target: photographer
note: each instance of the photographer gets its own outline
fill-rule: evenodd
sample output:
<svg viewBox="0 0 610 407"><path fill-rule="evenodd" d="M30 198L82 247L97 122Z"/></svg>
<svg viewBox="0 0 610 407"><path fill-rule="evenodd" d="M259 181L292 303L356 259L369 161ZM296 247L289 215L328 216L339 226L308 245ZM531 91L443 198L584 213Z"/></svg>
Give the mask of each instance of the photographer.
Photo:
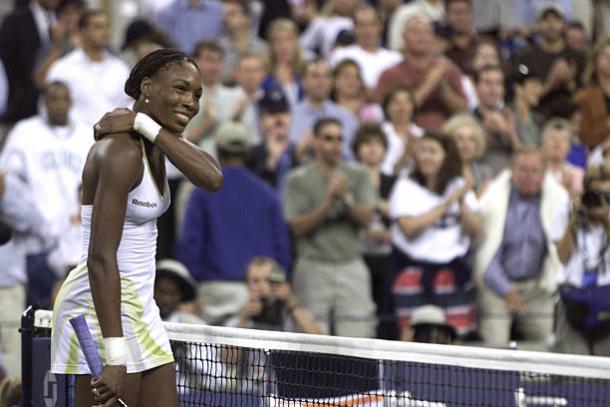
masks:
<svg viewBox="0 0 610 407"><path fill-rule="evenodd" d="M594 166L587 171L584 182L584 192L580 201L575 205L562 238L557 244L559 258L564 267L558 275L560 298L556 310L555 333L556 339L555 350L564 353L610 356L610 279L610 254L608 250L610 231L610 168L603 166Z"/></svg>
<svg viewBox="0 0 610 407"><path fill-rule="evenodd" d="M246 269L245 278L249 296L249 300L239 314L229 320L226 325L235 327L284 331L290 331L313 334L322 334L321 330L310 313L299 304L289 284L286 280L286 275L283 269L272 259L268 257L257 257L252 260Z"/></svg>

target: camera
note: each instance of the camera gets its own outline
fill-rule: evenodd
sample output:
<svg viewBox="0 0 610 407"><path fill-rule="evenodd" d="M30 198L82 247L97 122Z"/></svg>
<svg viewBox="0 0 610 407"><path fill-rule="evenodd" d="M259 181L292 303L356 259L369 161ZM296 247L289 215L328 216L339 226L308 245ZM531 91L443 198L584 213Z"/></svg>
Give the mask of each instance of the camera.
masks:
<svg viewBox="0 0 610 407"><path fill-rule="evenodd" d="M285 307L283 302L274 297L264 297L261 299L262 305L262 309L259 315L253 317L252 320L259 324L266 325L270 328L283 326L285 313L284 310ZM278 267L274 267L267 277L267 281L272 285L281 284L286 282L286 276L283 270Z"/></svg>
<svg viewBox="0 0 610 407"><path fill-rule="evenodd" d="M276 298L270 297L265 297L261 299L262 304L262 308L260 313L252 318L253 321L259 324L271 327L279 327L283 326L284 320L284 304Z"/></svg>
<svg viewBox="0 0 610 407"><path fill-rule="evenodd" d="M606 202L607 204L607 198L605 193L600 191L590 189L592 190L586 190L583 194L581 198L581 203L583 208L589 210L598 208L602 206Z"/></svg>

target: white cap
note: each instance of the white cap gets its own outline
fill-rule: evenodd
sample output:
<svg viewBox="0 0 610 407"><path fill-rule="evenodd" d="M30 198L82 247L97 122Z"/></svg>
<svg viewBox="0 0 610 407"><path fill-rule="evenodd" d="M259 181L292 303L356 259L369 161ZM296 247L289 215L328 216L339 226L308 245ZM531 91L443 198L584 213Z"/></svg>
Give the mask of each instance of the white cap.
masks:
<svg viewBox="0 0 610 407"><path fill-rule="evenodd" d="M415 308L412 314L411 322L411 326L424 325L437 325L451 327L447 322L446 315L442 308L434 305L425 305Z"/></svg>

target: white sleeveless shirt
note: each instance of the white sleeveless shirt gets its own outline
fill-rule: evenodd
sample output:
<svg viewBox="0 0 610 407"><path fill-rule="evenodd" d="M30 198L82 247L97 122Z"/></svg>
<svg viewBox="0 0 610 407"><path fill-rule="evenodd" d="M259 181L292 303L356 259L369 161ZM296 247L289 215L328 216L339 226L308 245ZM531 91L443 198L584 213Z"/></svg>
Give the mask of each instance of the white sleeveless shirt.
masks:
<svg viewBox="0 0 610 407"><path fill-rule="evenodd" d="M128 341L127 373L144 371L173 361L171 349L159 315L159 310L154 300L155 261L157 234L156 219L166 211L170 204L169 187L165 178L162 194L155 182L142 143L143 164L144 170L141 182L128 195L125 219L120 243L116 254L121 282L121 317L124 336ZM54 309L51 354L51 369L52 373L73 374L89 373L88 366L77 342L69 320L78 315L84 314L103 361L105 358L102 337L92 299L87 267L87 258L90 240L93 205L83 205L81 213L82 229L82 254L79 266L70 273L58 294Z"/></svg>

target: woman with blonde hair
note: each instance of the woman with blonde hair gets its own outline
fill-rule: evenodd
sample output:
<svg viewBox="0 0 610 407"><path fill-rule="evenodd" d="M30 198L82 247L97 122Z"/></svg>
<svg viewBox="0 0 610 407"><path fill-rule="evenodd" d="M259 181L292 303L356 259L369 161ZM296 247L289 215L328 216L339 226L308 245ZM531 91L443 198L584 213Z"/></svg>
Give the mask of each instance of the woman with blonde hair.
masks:
<svg viewBox="0 0 610 407"><path fill-rule="evenodd" d="M274 89L281 89L289 100L291 106L294 106L301 98L303 94L300 75L304 65L304 60L299 40L298 28L294 22L288 19L280 18L273 21L266 32L266 36L269 46L268 75L262 85L263 90L268 91Z"/></svg>
<svg viewBox="0 0 610 407"><path fill-rule="evenodd" d="M566 161L571 145L572 129L569 121L561 118L551 118L545 125L542 132L542 151L547 163L547 171L562 184L569 194L571 198L578 198L583 188L583 183L584 173L583 169L573 165Z"/></svg>
<svg viewBox="0 0 610 407"><path fill-rule="evenodd" d="M477 121L472 115L462 113L452 116L443 126L442 131L453 139L456 145L463 164L463 176L467 183L473 187L478 197L481 195L492 176L492 171L490 167L479 161L485 151L486 147L485 134L483 129Z"/></svg>
<svg viewBox="0 0 610 407"><path fill-rule="evenodd" d="M580 105L582 114L581 130L580 135L582 142L591 150L605 140L610 134L610 118L608 106L610 102L610 38L606 38L598 42L593 49L588 60L584 73L584 77L585 87L576 94L575 99Z"/></svg>

